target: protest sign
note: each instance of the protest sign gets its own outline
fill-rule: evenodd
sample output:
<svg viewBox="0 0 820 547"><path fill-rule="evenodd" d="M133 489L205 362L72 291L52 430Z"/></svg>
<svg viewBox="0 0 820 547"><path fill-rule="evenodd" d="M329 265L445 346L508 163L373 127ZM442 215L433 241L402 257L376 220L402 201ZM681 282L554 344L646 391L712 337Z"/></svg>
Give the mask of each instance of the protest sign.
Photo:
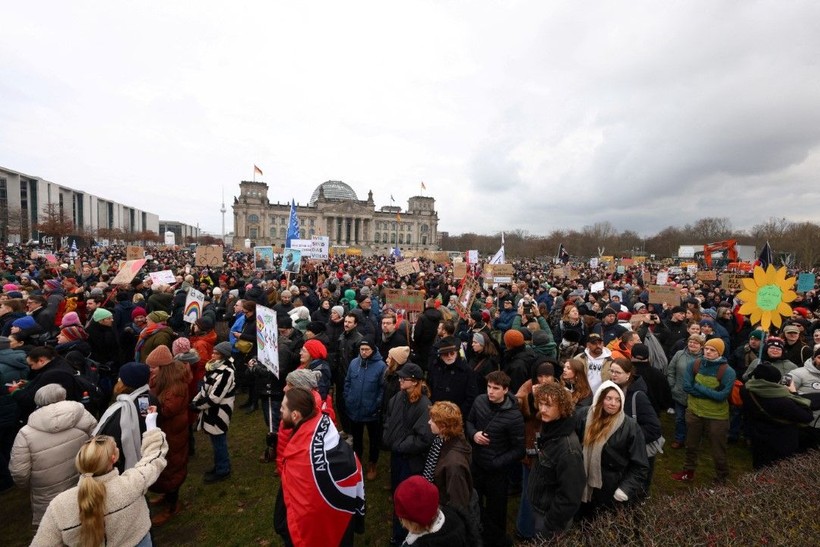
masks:
<svg viewBox="0 0 820 547"><path fill-rule="evenodd" d="M404 310L407 312L423 312L424 294L422 291L406 289L386 289L386 301L389 306L397 310Z"/></svg>
<svg viewBox="0 0 820 547"><path fill-rule="evenodd" d="M329 260L329 236L314 236L312 239L311 259L318 260Z"/></svg>
<svg viewBox="0 0 820 547"><path fill-rule="evenodd" d="M456 308L457 312L461 318L466 320L470 313L470 311L476 296L480 292L480 287L475 279L471 277L466 278L456 302Z"/></svg>
<svg viewBox="0 0 820 547"><path fill-rule="evenodd" d="M739 274L723 273L721 276L721 287L726 290L730 291L743 290L742 279L746 276Z"/></svg>
<svg viewBox="0 0 820 547"><path fill-rule="evenodd" d="M406 259L395 263L396 272L399 277L401 277L415 273L419 272L420 268L418 262L411 260Z"/></svg>
<svg viewBox="0 0 820 547"><path fill-rule="evenodd" d="M659 285L666 285L668 282L668 277L669 273L666 271L660 271L657 273L656 280L656 284Z"/></svg>
<svg viewBox="0 0 820 547"><path fill-rule="evenodd" d="M274 264L274 255L272 246L256 246L254 249L254 265L256 269L267 271L271 271L275 269Z"/></svg>
<svg viewBox="0 0 820 547"><path fill-rule="evenodd" d="M292 239L288 248L298 250L301 252L301 256L306 258L310 258L312 253L313 245L313 239Z"/></svg>
<svg viewBox="0 0 820 547"><path fill-rule="evenodd" d="M126 246L126 260L137 260L144 257L144 251L142 247L136 246Z"/></svg>
<svg viewBox="0 0 820 547"><path fill-rule="evenodd" d="M816 277L814 273L802 273L798 275L797 292L806 292L814 289Z"/></svg>
<svg viewBox="0 0 820 547"><path fill-rule="evenodd" d="M299 273L301 269L301 249L285 248L284 250L281 268L281 272Z"/></svg>
<svg viewBox="0 0 820 547"><path fill-rule="evenodd" d="M478 251L476 250L468 250L467 253L467 262L471 264L475 264L478 263Z"/></svg>
<svg viewBox="0 0 820 547"><path fill-rule="evenodd" d="M133 260L122 262L120 264L119 270L117 274L111 282L112 285L122 285L130 283L145 263L146 259L143 258L138 260Z"/></svg>
<svg viewBox="0 0 820 547"><path fill-rule="evenodd" d="M183 321L193 325L202 315L202 311L204 306L204 299L205 295L201 292L193 288L190 288L186 298L183 319Z"/></svg>
<svg viewBox="0 0 820 547"><path fill-rule="evenodd" d="M589 260L589 266L592 270L593 269L597 268L599 263L599 259L596 257L594 257Z"/></svg>
<svg viewBox="0 0 820 547"><path fill-rule="evenodd" d="M461 262L457 262L459 263L454 263L453 268L453 275L455 279L460 279L464 278L467 274L467 263Z"/></svg>
<svg viewBox="0 0 820 547"><path fill-rule="evenodd" d="M221 267L223 264L223 247L216 245L197 245L196 250L195 265L199 267L207 267L211 268L216 267Z"/></svg>
<svg viewBox="0 0 820 547"><path fill-rule="evenodd" d="M165 270L161 271L148 273L154 285L164 284L173 285L176 281L175 277L172 270Z"/></svg>
<svg viewBox="0 0 820 547"><path fill-rule="evenodd" d="M257 360L268 368L270 372L279 379L278 338L278 331L275 311L265 306L257 305L256 310L257 354Z"/></svg>
<svg viewBox="0 0 820 547"><path fill-rule="evenodd" d="M680 305L680 298L678 289L674 287L655 285L648 285L647 287L649 294L649 302L655 304L661 304L665 303L672 307Z"/></svg>
<svg viewBox="0 0 820 547"><path fill-rule="evenodd" d="M717 273L713 270L700 270L696 272L696 279L703 281L717 281Z"/></svg>
<svg viewBox="0 0 820 547"><path fill-rule="evenodd" d="M590 291L594 293L602 292L604 289L604 285L605 287L604 281L597 281L599 282L592 283L590 286Z"/></svg>

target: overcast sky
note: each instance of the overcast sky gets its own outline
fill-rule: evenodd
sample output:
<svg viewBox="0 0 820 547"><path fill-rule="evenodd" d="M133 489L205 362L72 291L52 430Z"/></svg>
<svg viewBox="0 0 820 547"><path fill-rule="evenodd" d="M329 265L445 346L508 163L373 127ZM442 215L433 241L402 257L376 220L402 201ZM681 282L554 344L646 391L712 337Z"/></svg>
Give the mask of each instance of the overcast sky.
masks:
<svg viewBox="0 0 820 547"><path fill-rule="evenodd" d="M441 231L492 233L519 228L537 234L604 221L646 235L708 216L731 217L734 227L748 228L773 216L816 221L820 197L820 1L584 2L573 1L255 2L72 1L68 2L15 2L3 7L0 34L0 165L109 198L219 233L222 190L228 207L227 230L232 230L231 204L240 180L253 177L253 163L263 169L271 200L307 202L316 185L330 179L348 182L363 200L372 189L377 207L390 204L391 193L404 208L423 182L437 202Z"/></svg>

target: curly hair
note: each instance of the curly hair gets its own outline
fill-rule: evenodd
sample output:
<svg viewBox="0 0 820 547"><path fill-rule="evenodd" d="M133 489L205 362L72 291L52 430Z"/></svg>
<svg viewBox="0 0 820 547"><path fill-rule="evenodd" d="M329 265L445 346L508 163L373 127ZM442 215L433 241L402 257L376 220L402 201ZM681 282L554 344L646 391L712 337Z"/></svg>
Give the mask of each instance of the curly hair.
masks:
<svg viewBox="0 0 820 547"><path fill-rule="evenodd" d="M440 434L445 440L463 435L463 418L460 408L454 403L447 401L440 401L433 404L430 408L429 413L431 421L438 427Z"/></svg>
<svg viewBox="0 0 820 547"><path fill-rule="evenodd" d="M549 406L557 406L559 409L559 416L561 419L566 418L572 415L575 407L575 403L570 392L560 384L552 382L538 385L535 389L535 397L537 405L546 404Z"/></svg>

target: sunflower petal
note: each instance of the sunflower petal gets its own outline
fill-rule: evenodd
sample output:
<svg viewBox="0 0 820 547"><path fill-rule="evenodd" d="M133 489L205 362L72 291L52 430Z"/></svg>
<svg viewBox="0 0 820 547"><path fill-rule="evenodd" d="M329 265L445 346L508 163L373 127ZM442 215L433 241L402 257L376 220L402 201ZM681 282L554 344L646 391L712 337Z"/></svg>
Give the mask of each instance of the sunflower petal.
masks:
<svg viewBox="0 0 820 547"><path fill-rule="evenodd" d="M795 286L797 278L796 277L792 277L784 280L784 282L780 285L783 290L787 290L791 289Z"/></svg>
<svg viewBox="0 0 820 547"><path fill-rule="evenodd" d="M756 282L754 278L742 278L742 282L743 286L746 291L755 292L759 287Z"/></svg>
<svg viewBox="0 0 820 547"><path fill-rule="evenodd" d="M792 313L792 308L787 303L783 302L781 302L778 306L776 310L777 313L783 316L789 317Z"/></svg>
<svg viewBox="0 0 820 547"><path fill-rule="evenodd" d="M787 271L785 267L776 270L775 275L773 282L781 286L785 283L786 279Z"/></svg>
<svg viewBox="0 0 820 547"><path fill-rule="evenodd" d="M739 312L742 315L751 315L755 309L759 309L754 301L747 301L740 307Z"/></svg>
<svg viewBox="0 0 820 547"><path fill-rule="evenodd" d="M760 266L756 266L754 270L754 274L753 276L755 284L759 287L761 287L768 284L766 273Z"/></svg>
<svg viewBox="0 0 820 547"><path fill-rule="evenodd" d="M767 278L766 284L772 284L776 282L778 271L772 264L769 264L766 270L766 280Z"/></svg>
<svg viewBox="0 0 820 547"><path fill-rule="evenodd" d="M789 290L785 290L782 296L782 302L788 303L794 301L797 297L797 295L795 291Z"/></svg>
<svg viewBox="0 0 820 547"><path fill-rule="evenodd" d="M771 318L773 323L775 327L780 328L782 323L782 318L780 314L778 313L774 313L770 312Z"/></svg>
<svg viewBox="0 0 820 547"><path fill-rule="evenodd" d="M751 323L754 325L760 323L763 314L763 310L756 306L755 307L755 308L752 312L750 318Z"/></svg>
<svg viewBox="0 0 820 547"><path fill-rule="evenodd" d="M756 286L754 290L744 290L739 293L737 297L739 300L745 303L754 303L756 298L756 291L757 289Z"/></svg>

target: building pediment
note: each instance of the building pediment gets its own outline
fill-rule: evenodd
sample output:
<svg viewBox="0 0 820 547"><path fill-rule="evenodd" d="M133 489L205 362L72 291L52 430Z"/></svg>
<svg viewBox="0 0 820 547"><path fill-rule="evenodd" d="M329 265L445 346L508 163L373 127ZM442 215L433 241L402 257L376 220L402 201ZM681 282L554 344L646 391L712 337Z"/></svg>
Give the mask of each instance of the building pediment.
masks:
<svg viewBox="0 0 820 547"><path fill-rule="evenodd" d="M349 201L342 201L340 202L331 202L329 203L317 202L316 206L318 211L325 214L335 215L358 214L373 214L373 209L365 204Z"/></svg>

